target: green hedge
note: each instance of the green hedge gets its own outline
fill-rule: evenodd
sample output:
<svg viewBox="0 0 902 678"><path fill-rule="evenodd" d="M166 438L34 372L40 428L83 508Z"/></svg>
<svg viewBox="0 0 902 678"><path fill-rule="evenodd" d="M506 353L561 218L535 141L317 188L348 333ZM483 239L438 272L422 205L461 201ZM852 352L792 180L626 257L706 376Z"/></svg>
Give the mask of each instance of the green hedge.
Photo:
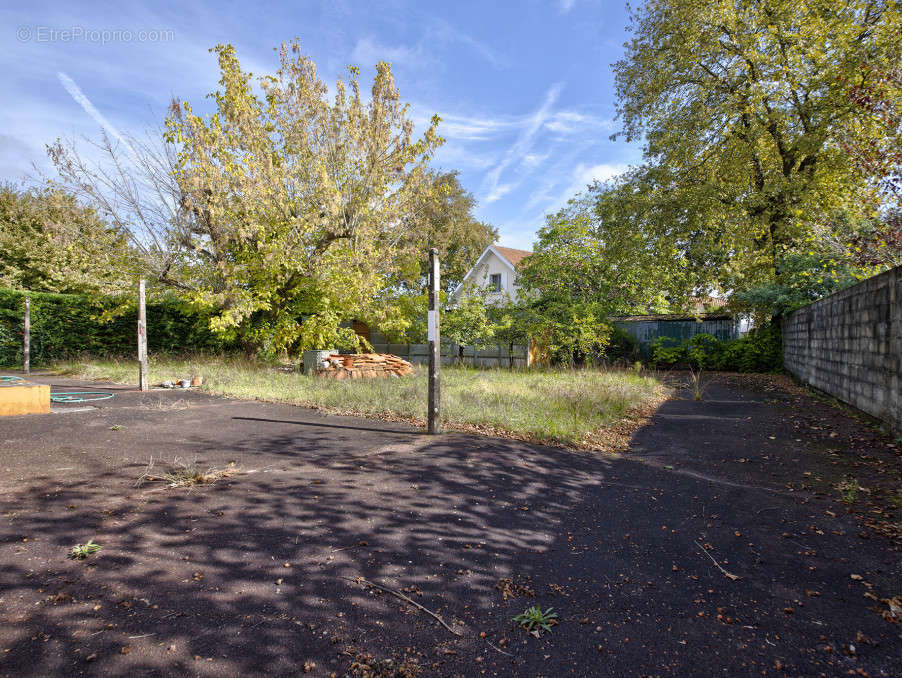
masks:
<svg viewBox="0 0 902 678"><path fill-rule="evenodd" d="M658 367L691 366L695 368L728 371L751 372L776 372L782 370L783 362L782 337L778 326L773 324L753 331L743 338L723 341L709 334L697 334L688 340L678 343L667 337L660 337L652 343L652 364Z"/></svg>
<svg viewBox="0 0 902 678"><path fill-rule="evenodd" d="M28 293L31 299L31 365L36 366L85 354L100 356L135 356L137 348L137 311L134 303L123 299L47 293ZM148 351L153 352L179 352L199 350L215 352L233 349L233 345L220 339L209 330L209 315L194 311L175 298L147 303L148 331ZM21 367L25 292L0 288L0 366Z"/></svg>

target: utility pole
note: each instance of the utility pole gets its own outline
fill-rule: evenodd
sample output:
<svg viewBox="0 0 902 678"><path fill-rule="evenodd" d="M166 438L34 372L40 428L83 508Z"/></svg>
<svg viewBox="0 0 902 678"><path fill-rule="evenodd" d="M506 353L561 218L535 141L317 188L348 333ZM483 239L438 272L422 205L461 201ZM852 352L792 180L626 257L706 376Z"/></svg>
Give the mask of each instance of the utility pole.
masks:
<svg viewBox="0 0 902 678"><path fill-rule="evenodd" d="M30 297L26 295L25 300L24 323L23 346L23 367L26 375L30 374L30 334L31 330L30 309Z"/></svg>
<svg viewBox="0 0 902 678"><path fill-rule="evenodd" d="M141 391L147 391L149 387L148 382L147 332L146 319L145 280L140 278L139 283L138 316L138 350L139 372L139 387Z"/></svg>
<svg viewBox="0 0 902 678"><path fill-rule="evenodd" d="M441 352L439 318L440 296L439 297L440 281L438 250L432 247L429 256L429 291L428 324L429 360L428 385L428 434L436 434L440 433L440 380Z"/></svg>

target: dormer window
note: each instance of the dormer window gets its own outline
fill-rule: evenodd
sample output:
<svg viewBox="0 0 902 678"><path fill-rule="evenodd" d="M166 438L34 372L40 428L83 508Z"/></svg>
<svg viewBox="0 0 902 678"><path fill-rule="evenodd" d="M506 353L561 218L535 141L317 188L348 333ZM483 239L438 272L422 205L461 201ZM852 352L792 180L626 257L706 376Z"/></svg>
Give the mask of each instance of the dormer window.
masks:
<svg viewBox="0 0 902 678"><path fill-rule="evenodd" d="M489 280L489 289L493 292L501 292L501 273L491 274Z"/></svg>

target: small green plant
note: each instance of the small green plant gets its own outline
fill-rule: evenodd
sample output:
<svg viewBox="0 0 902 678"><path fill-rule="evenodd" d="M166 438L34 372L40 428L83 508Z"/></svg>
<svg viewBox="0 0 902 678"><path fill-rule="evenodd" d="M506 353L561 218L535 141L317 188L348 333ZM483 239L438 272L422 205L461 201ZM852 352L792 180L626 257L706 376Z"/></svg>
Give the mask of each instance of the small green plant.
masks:
<svg viewBox="0 0 902 678"><path fill-rule="evenodd" d="M101 546L93 542L93 540L89 540L87 543L74 546L69 553L69 558L72 559L83 560L100 550Z"/></svg>
<svg viewBox="0 0 902 678"><path fill-rule="evenodd" d="M857 479L853 476L847 474L836 486L836 488L840 493L841 498L844 503L851 504L855 502L859 486Z"/></svg>
<svg viewBox="0 0 902 678"><path fill-rule="evenodd" d="M635 374L640 374L642 370L643 366L642 362L640 361L635 361L632 366L632 369Z"/></svg>
<svg viewBox="0 0 902 678"><path fill-rule="evenodd" d="M110 430L117 431L122 429L122 426L117 424L110 427Z"/></svg>
<svg viewBox="0 0 902 678"><path fill-rule="evenodd" d="M526 609L524 613L518 614L512 620L528 632L539 638L541 631L551 632L552 626L557 624L557 613L550 607L543 611L539 605L535 605Z"/></svg>

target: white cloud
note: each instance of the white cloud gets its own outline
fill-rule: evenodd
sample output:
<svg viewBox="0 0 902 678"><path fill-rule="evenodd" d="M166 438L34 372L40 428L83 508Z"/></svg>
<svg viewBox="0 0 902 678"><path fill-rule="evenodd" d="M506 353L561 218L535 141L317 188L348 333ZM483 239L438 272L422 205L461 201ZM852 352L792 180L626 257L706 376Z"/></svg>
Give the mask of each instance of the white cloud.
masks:
<svg viewBox="0 0 902 678"><path fill-rule="evenodd" d="M424 65L428 58L419 45L412 48L403 45L392 46L377 42L374 38L367 36L358 40L351 54L352 62L365 66L372 66L381 61L387 61L397 66L419 66Z"/></svg>
<svg viewBox="0 0 902 678"><path fill-rule="evenodd" d="M540 108L527 118L518 138L505 154L500 162L487 174L483 183L483 188L486 192L485 202L490 203L498 199L503 195L513 189L515 184L499 195L498 189L502 173L513 164L519 164L532 147L535 136L549 117L551 110L559 95L562 88L562 83L556 83L547 92Z"/></svg>
<svg viewBox="0 0 902 678"><path fill-rule="evenodd" d="M471 141L484 141L498 134L511 131L521 125L521 121L515 119L471 117L451 114L441 114L442 121L439 126L439 132L443 137Z"/></svg>
<svg viewBox="0 0 902 678"><path fill-rule="evenodd" d="M629 170L629 165L621 163L603 163L591 165L581 163L573 170L571 182L548 207L549 211L557 209L565 205L569 199L586 190L589 185L597 181L602 182L608 181Z"/></svg>
<svg viewBox="0 0 902 678"><path fill-rule="evenodd" d="M558 8L560 13L565 14L569 13L575 5L576 0L558 0Z"/></svg>
<svg viewBox="0 0 902 678"><path fill-rule="evenodd" d="M563 110L554 113L545 125L548 130L557 133L563 134L574 133L580 131L586 131L593 128L599 130L609 130L613 129L613 123L611 120L600 118L575 111Z"/></svg>
<svg viewBox="0 0 902 678"><path fill-rule="evenodd" d="M550 156L550 152L541 155L536 153L528 153L524 155L521 164L525 169L534 169L540 165Z"/></svg>
<svg viewBox="0 0 902 678"><path fill-rule="evenodd" d="M511 192L516 186L515 184L510 183L499 185L494 187L489 194L485 196L484 201L486 204L496 201Z"/></svg>

